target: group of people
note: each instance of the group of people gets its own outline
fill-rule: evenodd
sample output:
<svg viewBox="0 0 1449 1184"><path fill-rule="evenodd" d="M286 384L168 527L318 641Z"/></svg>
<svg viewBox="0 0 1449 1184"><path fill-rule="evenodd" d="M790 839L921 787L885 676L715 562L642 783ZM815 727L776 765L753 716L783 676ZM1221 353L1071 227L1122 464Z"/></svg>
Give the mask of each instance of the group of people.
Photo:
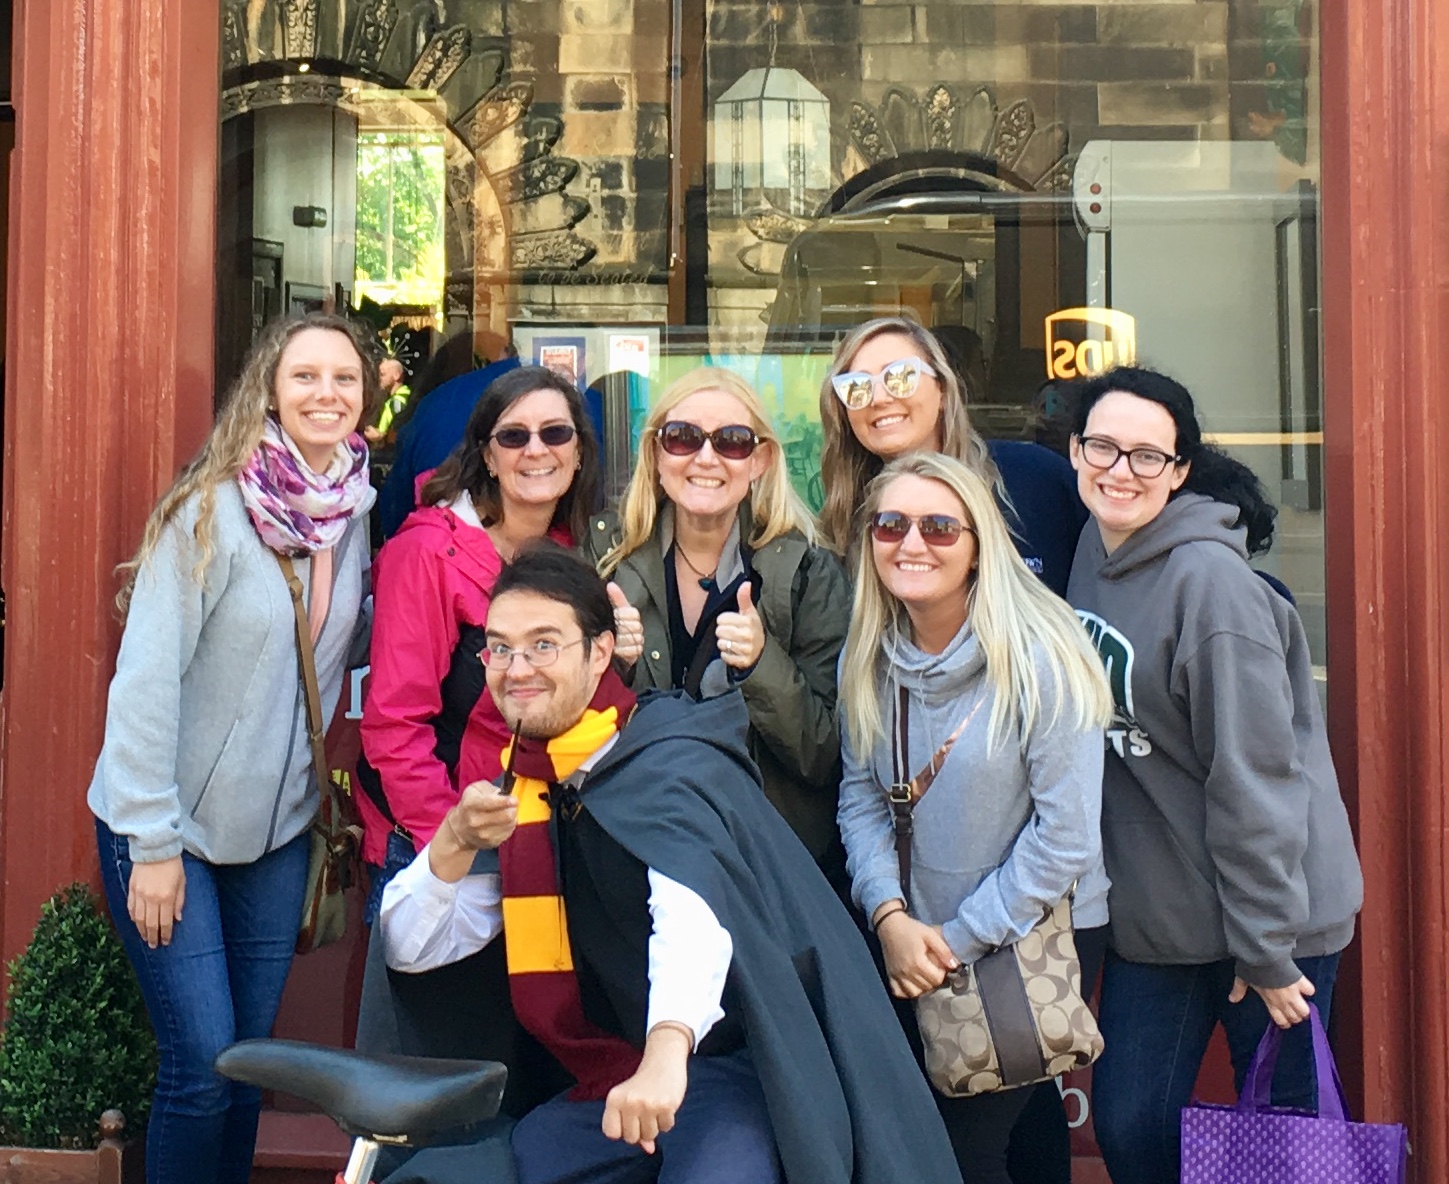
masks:
<svg viewBox="0 0 1449 1184"><path fill-rule="evenodd" d="M358 1046L417 1052L421 1029L452 1008L429 1052L481 1051L510 1063L511 1165L519 1181L1065 1183L1071 1176L1066 1121L1054 1082L947 1098L926 1081L913 1003L1070 900L1084 994L1099 980L1103 1051L1092 1078L1095 1134L1116 1184L1176 1181L1178 1124L1215 1026L1224 1025L1239 1082L1268 1023L1292 1028L1276 1073L1275 1101L1313 1108L1309 1000L1327 1017L1339 953L1349 942L1363 891L1298 612L1248 561L1271 543L1274 511L1253 473L1204 441L1190 393L1163 374L1121 367L1079 386L1068 459L1035 444L987 442L972 428L964 386L935 336L909 317L880 318L844 336L821 383L823 506L818 520L797 497L763 402L736 374L705 367L677 379L650 407L631 481L617 506L601 512L599 450L581 392L551 370L509 366L479 396L450 457L420 481L415 508L368 568L366 450L355 428L378 391L350 322L317 313L273 327L256 347L205 448L154 510L122 599L127 618L91 800L106 891L157 1029L163 1059L147 1149L152 1184L248 1178L260 1097L210 1072L221 1046L271 1029L290 960L305 876L305 832L316 805L291 599L278 556L297 564L325 713L371 637L359 780L373 929ZM933 773L904 854L893 827L890 787L924 767Z"/></svg>

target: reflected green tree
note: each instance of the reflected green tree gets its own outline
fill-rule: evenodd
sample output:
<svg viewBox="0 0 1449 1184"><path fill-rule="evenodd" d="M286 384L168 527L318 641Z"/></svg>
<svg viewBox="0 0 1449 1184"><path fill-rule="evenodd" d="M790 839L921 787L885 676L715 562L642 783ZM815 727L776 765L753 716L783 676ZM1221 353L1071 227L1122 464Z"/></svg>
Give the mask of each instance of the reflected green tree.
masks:
<svg viewBox="0 0 1449 1184"><path fill-rule="evenodd" d="M356 262L357 296L367 295L381 304L440 305L444 278L444 149L441 136L427 133L399 132L363 132L358 136Z"/></svg>

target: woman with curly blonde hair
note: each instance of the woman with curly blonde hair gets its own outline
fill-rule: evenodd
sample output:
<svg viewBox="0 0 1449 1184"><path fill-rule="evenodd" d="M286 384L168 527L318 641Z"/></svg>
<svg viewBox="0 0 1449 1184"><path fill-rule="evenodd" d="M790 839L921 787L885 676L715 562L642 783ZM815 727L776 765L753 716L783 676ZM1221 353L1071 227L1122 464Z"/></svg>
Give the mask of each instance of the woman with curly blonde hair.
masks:
<svg viewBox="0 0 1449 1184"><path fill-rule="evenodd" d="M666 390L648 415L636 466L617 515L596 516L584 546L610 584L619 622L619 655L631 663L634 688L681 688L698 698L740 689L750 713L750 749L763 774L765 792L823 868L838 872L842 862L834 819L840 768L835 713L835 669L848 618L849 595L842 570L831 552L816 544L813 518L790 485L783 452L758 395L748 383L730 371L704 367L685 374Z"/></svg>
<svg viewBox="0 0 1449 1184"><path fill-rule="evenodd" d="M367 448L356 427L378 400L378 375L360 330L341 317L320 313L272 324L252 350L203 448L153 510L118 601L127 618L109 695L104 741L87 799L96 819L102 878L113 917L142 987L162 1055L147 1141L148 1184L241 1184L249 1178L260 1105L260 1091L223 1081L210 1067L217 1052L235 1039L269 1035L291 962L307 873L308 831L318 806L299 663L296 614L281 560L289 558L302 585L324 719L330 719L360 633L370 574L366 514L372 503Z"/></svg>

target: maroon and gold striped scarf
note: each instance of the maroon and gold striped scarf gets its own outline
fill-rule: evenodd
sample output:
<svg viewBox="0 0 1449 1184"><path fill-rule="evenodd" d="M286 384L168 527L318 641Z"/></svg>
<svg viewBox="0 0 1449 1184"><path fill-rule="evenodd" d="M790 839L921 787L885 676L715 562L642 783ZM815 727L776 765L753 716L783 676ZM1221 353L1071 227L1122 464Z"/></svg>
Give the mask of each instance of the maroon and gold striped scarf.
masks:
<svg viewBox="0 0 1449 1184"><path fill-rule="evenodd" d="M578 1082L570 1095L577 1100L599 1099L637 1070L642 1055L627 1042L600 1029L586 1019L569 942L564 901L560 894L555 854L549 831L550 811L559 803L559 785L618 732L634 709L636 698L611 669L606 673L579 722L562 734L546 741L520 737L502 753L502 764L512 771L512 789L518 799L518 825L512 836L499 848L504 928L511 998L518 1020Z"/></svg>

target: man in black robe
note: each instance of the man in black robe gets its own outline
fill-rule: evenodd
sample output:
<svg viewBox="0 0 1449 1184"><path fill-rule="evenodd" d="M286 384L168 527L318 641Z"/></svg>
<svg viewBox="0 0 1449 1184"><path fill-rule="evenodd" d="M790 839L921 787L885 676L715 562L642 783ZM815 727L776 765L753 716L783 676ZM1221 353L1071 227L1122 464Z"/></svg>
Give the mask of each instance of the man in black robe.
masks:
<svg viewBox="0 0 1449 1184"><path fill-rule="evenodd" d="M381 918L388 962L395 970L422 971L470 956L504 932L512 1009L520 1022L573 1077L575 1086L523 1116L511 1136L519 1184L661 1182L665 1184L959 1184L959 1174L935 1106L858 931L804 848L766 800L746 746L747 712L738 692L697 705L679 692L636 700L613 671L613 615L604 584L582 560L550 543L524 549L500 575L490 608L484 659L490 691L516 735L501 786L468 785L429 846L387 888Z"/></svg>

